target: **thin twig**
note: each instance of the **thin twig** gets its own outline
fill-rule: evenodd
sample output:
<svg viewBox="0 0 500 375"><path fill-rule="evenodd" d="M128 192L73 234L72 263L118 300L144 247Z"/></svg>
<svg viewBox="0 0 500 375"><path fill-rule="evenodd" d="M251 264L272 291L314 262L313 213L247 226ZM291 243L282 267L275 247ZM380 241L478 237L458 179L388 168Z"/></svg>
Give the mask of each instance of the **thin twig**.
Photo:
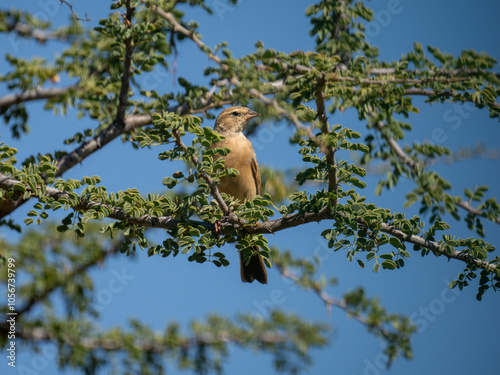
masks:
<svg viewBox="0 0 500 375"><path fill-rule="evenodd" d="M474 217L477 216L483 217L489 219L486 212L481 211L471 206L469 202L465 201L461 201L456 203L456 205L467 211L470 215ZM498 217L494 220L491 220L497 224L500 224L500 217Z"/></svg>
<svg viewBox="0 0 500 375"><path fill-rule="evenodd" d="M60 0L61 4L66 4L70 9L73 16L76 20L89 22L90 21L91 21L88 17L87 13L85 13L85 18L81 18L77 15L73 9L73 6L68 1L64 0Z"/></svg>
<svg viewBox="0 0 500 375"><path fill-rule="evenodd" d="M175 33L180 33L184 35L190 39L203 51L207 53L208 57L219 65L223 65L219 57L210 52L208 47L198 38L195 32L187 29L178 22L173 14L169 12L166 12L157 6L152 4L151 9L156 13L169 22L172 27L172 31Z"/></svg>
<svg viewBox="0 0 500 375"><path fill-rule="evenodd" d="M312 289L319 298L324 302L328 310L332 305L342 310L347 314L352 317L357 321L367 327L370 327L374 323L370 324L367 319L356 311L350 309L345 300L346 299L342 299L336 298L328 294L319 284L320 283L315 283ZM283 277L291 280L300 286L300 280L298 276L294 273L289 270L282 267L278 265L277 267ZM378 330L385 338L389 338L395 336L396 334L391 332L379 324L375 325Z"/></svg>
<svg viewBox="0 0 500 375"><path fill-rule="evenodd" d="M382 121L378 121L375 125L377 129L393 151L402 161L416 172L417 172L417 165L415 161L405 152L403 150L399 145L395 139L390 136L384 131L384 125ZM370 114L373 118L373 112L370 112Z"/></svg>

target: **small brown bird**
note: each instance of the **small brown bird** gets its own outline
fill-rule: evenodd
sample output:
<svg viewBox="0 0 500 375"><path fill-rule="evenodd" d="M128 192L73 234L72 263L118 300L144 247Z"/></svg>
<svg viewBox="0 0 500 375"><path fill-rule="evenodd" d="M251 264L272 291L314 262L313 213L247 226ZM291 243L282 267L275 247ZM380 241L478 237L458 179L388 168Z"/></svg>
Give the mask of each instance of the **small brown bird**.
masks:
<svg viewBox="0 0 500 375"><path fill-rule="evenodd" d="M225 168L233 168L239 171L239 176L226 177L222 178L218 187L219 191L231 195L242 202L246 200L251 200L257 195L261 195L261 178L255 152L250 141L245 136L243 132L251 119L259 116L259 114L245 107L236 106L225 109L221 112L217 118L214 128L217 132L225 137L223 140L212 145L212 147L225 147L231 149L230 153L225 156L221 156L225 161ZM242 281L251 283L256 280L263 284L267 284L267 272L262 258L258 253L260 248L256 247L252 250L256 252L246 265L240 251L240 271Z"/></svg>

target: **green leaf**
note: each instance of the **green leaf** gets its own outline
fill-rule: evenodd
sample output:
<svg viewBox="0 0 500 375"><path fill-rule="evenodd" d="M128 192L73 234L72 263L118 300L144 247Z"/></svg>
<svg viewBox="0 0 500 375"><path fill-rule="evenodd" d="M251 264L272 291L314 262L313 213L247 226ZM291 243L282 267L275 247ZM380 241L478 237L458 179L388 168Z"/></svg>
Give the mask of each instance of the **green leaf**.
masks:
<svg viewBox="0 0 500 375"><path fill-rule="evenodd" d="M17 190L23 193L27 191L27 189L25 185L19 182L18 182L14 184L14 190Z"/></svg>
<svg viewBox="0 0 500 375"><path fill-rule="evenodd" d="M189 235L195 237L199 237L201 235L200 231L196 228L189 228Z"/></svg>
<svg viewBox="0 0 500 375"><path fill-rule="evenodd" d="M397 249L402 249L406 248L404 246L399 239L395 237L391 237L389 243Z"/></svg>
<svg viewBox="0 0 500 375"><path fill-rule="evenodd" d="M58 225L60 226L56 226L58 227L56 228L58 232L64 232L68 230L69 228L67 226L63 225Z"/></svg>
<svg viewBox="0 0 500 375"><path fill-rule="evenodd" d="M172 188L176 186L177 182L174 178L170 177L166 177L162 180L162 184L167 186L167 187L171 189Z"/></svg>
<svg viewBox="0 0 500 375"><path fill-rule="evenodd" d="M384 269L388 269L392 270L396 268L397 267L395 262L392 260L385 260L382 262L382 266Z"/></svg>

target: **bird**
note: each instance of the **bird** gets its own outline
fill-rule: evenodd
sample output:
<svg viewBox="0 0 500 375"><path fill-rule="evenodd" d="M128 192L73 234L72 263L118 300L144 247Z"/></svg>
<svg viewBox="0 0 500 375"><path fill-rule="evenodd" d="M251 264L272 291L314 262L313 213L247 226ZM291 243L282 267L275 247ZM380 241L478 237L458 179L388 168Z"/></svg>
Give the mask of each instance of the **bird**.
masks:
<svg viewBox="0 0 500 375"><path fill-rule="evenodd" d="M219 157L225 159L225 169L233 168L239 171L239 176L230 176L222 177L218 186L219 191L232 196L237 199L242 203L247 200L251 200L257 195L261 195L261 178L256 156L252 143L246 137L243 132L251 120L260 114L246 107L236 106L224 109L218 116L214 126L214 130L225 138L224 139L211 145L212 148L219 147L230 148L230 152L224 156L220 155ZM259 249L256 245L253 249L254 253L248 262L244 261L242 253L240 251L240 275L243 282L252 283L255 279L262 284L267 284L267 272L262 257L259 253Z"/></svg>

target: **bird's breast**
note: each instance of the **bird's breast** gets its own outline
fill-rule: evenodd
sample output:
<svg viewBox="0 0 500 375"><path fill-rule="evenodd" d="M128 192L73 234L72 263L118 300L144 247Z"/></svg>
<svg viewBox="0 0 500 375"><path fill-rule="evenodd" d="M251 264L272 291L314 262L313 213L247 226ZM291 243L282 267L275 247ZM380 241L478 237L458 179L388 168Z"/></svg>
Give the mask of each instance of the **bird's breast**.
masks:
<svg viewBox="0 0 500 375"><path fill-rule="evenodd" d="M219 185L219 191L229 194L242 201L253 199L257 193L256 182L254 174L251 167L252 161L255 157L255 153L251 143L242 133L227 136L224 140L213 145L212 147L225 147L231 150L226 156L221 156L225 161L226 169L233 168L239 171L239 176L222 178Z"/></svg>
<svg viewBox="0 0 500 375"><path fill-rule="evenodd" d="M241 133L236 134L227 136L223 141L216 143L212 145L213 148L218 147L222 147L229 148L231 152L224 156L220 156L225 160L225 164L226 168L235 168L239 170L238 166L239 167L243 167L248 166L249 168L255 154L251 142Z"/></svg>

